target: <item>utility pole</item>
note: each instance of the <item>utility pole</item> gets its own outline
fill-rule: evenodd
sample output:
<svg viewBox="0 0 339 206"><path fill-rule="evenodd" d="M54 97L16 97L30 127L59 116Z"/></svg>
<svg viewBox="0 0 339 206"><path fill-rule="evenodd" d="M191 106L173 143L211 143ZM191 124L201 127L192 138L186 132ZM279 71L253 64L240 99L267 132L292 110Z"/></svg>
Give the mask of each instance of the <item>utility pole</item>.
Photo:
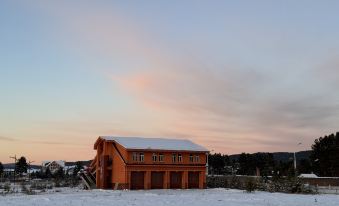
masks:
<svg viewBox="0 0 339 206"><path fill-rule="evenodd" d="M16 168L17 158L15 154L14 157L9 157L12 159L14 159L14 184L15 186L16 178Z"/></svg>
<svg viewBox="0 0 339 206"><path fill-rule="evenodd" d="M296 155L296 151L294 151L294 165L295 177L297 174L296 175L297 168L297 164ZM297 145L298 146L302 144L300 141Z"/></svg>
<svg viewBox="0 0 339 206"><path fill-rule="evenodd" d="M31 175L31 163L34 163L34 161L28 161L28 179L30 183Z"/></svg>

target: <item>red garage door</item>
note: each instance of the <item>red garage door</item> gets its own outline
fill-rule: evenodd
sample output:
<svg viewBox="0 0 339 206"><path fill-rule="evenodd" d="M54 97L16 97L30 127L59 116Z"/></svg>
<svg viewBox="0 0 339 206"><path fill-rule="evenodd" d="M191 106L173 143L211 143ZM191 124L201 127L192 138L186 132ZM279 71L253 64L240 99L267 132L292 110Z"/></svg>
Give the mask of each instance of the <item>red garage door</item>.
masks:
<svg viewBox="0 0 339 206"><path fill-rule="evenodd" d="M188 175L188 188L199 188L199 172L189 172Z"/></svg>
<svg viewBox="0 0 339 206"><path fill-rule="evenodd" d="M152 172L151 175L151 189L163 189L164 179L164 172Z"/></svg>
<svg viewBox="0 0 339 206"><path fill-rule="evenodd" d="M144 172L131 172L131 189L144 189Z"/></svg>
<svg viewBox="0 0 339 206"><path fill-rule="evenodd" d="M170 175L170 188L175 189L181 189L182 187L182 172L171 172Z"/></svg>

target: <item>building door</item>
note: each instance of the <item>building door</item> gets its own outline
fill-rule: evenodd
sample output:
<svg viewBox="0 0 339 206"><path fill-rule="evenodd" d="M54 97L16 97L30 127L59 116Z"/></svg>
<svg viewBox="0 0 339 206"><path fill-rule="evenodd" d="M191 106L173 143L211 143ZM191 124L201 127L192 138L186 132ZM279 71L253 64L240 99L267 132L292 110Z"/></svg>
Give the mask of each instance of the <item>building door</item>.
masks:
<svg viewBox="0 0 339 206"><path fill-rule="evenodd" d="M175 189L181 189L182 187L182 172L170 172L170 188Z"/></svg>
<svg viewBox="0 0 339 206"><path fill-rule="evenodd" d="M164 172L151 172L151 189L163 189L164 181Z"/></svg>
<svg viewBox="0 0 339 206"><path fill-rule="evenodd" d="M189 172L188 175L188 188L199 188L199 172Z"/></svg>
<svg viewBox="0 0 339 206"><path fill-rule="evenodd" d="M139 172L133 171L135 172L131 172L131 189L133 190L144 189L144 173L146 172Z"/></svg>

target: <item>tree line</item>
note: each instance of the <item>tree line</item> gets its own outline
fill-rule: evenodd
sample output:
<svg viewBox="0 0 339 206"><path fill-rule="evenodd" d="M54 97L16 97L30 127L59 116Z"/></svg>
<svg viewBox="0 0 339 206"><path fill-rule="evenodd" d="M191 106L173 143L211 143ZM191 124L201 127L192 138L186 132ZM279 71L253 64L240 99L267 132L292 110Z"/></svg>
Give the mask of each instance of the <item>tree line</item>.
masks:
<svg viewBox="0 0 339 206"><path fill-rule="evenodd" d="M339 175L339 131L335 134L332 134L321 137L315 140L311 148L311 154L309 159L299 159L298 162L296 171L294 170L293 159L286 161L279 161L275 160L272 153L257 153L253 154L243 153L235 160L231 160L229 156L218 153L209 155L209 174L224 175L224 174L253 175L259 174L262 176L266 176L279 175L283 176L294 175L297 173L314 173L319 176L338 177ZM29 166L25 157L20 157L15 164L15 173L21 175L27 172ZM41 172L33 174L41 178L48 177L52 177L56 175L64 175L63 170L55 174L50 174L50 170L46 170L45 174ZM73 172L74 177L83 167L82 162L77 162L76 167ZM4 167L0 161L0 175L3 175Z"/></svg>
<svg viewBox="0 0 339 206"><path fill-rule="evenodd" d="M338 177L339 175L339 131L337 133L322 137L315 140L311 148L311 153L310 158L297 159L297 170L294 169L293 159L289 159L288 161L281 161L275 160L272 153L258 153L252 154L244 153L240 154L238 158L231 160L230 156L223 154L217 153L209 155L209 174L222 175L242 175L279 176L287 176L305 173L314 173L319 176Z"/></svg>

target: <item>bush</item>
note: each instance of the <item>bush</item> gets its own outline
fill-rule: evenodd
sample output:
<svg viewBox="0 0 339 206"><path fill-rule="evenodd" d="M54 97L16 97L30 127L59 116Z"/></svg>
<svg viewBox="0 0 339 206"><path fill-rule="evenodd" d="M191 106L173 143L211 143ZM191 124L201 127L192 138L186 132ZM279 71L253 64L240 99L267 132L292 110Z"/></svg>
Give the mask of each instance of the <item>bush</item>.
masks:
<svg viewBox="0 0 339 206"><path fill-rule="evenodd" d="M245 190L250 193L255 191L257 188L257 183L255 179L249 178L251 179L248 179L245 185Z"/></svg>
<svg viewBox="0 0 339 206"><path fill-rule="evenodd" d="M62 187L61 181L59 179L55 179L54 182L54 187Z"/></svg>
<svg viewBox="0 0 339 206"><path fill-rule="evenodd" d="M44 190L44 191L48 189L52 189L53 187L53 185L48 183L49 182L39 182L41 183L37 182L33 182L35 183L32 183L30 188L33 189L40 190Z"/></svg>
<svg viewBox="0 0 339 206"><path fill-rule="evenodd" d="M233 189L242 189L242 187L239 177L235 176L233 176L229 184L229 187Z"/></svg>
<svg viewBox="0 0 339 206"><path fill-rule="evenodd" d="M294 178L288 178L287 180L287 184L288 192L293 193L299 193L308 194L313 193L312 189L309 187L305 187L305 186L300 178L296 177L292 177Z"/></svg>
<svg viewBox="0 0 339 206"><path fill-rule="evenodd" d="M72 188L75 187L79 186L80 182L79 179L75 178L71 178L69 181L70 188L71 186Z"/></svg>
<svg viewBox="0 0 339 206"><path fill-rule="evenodd" d="M207 186L210 188L216 188L214 187L223 188L228 188L245 190L248 192L252 192L256 190L267 191L272 192L295 193L309 194L310 193L317 193L316 188L310 186L304 185L301 179L297 177L282 177L278 176L271 178L266 178L243 176L213 176L207 178Z"/></svg>
<svg viewBox="0 0 339 206"><path fill-rule="evenodd" d="M22 184L21 187L21 192L28 195L32 195L36 194L32 189L27 187L25 184Z"/></svg>
<svg viewBox="0 0 339 206"><path fill-rule="evenodd" d="M207 187L210 188L226 188L227 186L227 178L226 180L225 176L216 176L212 177L209 177L207 180Z"/></svg>
<svg viewBox="0 0 339 206"><path fill-rule="evenodd" d="M10 192L11 191L11 187L10 183L5 183L4 188L3 188L5 192Z"/></svg>

